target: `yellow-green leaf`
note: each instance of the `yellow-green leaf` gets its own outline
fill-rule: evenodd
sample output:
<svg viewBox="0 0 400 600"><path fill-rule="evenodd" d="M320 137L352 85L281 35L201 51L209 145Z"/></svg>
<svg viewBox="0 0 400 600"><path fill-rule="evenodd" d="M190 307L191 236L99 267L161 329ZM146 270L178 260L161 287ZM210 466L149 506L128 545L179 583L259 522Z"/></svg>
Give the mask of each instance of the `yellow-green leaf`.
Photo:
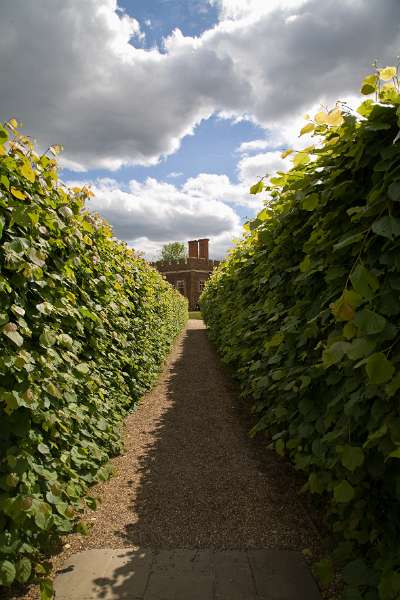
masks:
<svg viewBox="0 0 400 600"><path fill-rule="evenodd" d="M396 67L392 66L388 66L379 70L379 75L380 79L384 81L388 81L395 77L397 75L397 71Z"/></svg>
<svg viewBox="0 0 400 600"><path fill-rule="evenodd" d="M311 133L314 131L315 127L316 126L312 123L309 123L302 127L302 128L300 131L299 137L305 134Z"/></svg>
<svg viewBox="0 0 400 600"><path fill-rule="evenodd" d="M11 186L10 191L12 195L18 199L22 200L26 198L26 196L24 193L13 186Z"/></svg>
<svg viewBox="0 0 400 600"><path fill-rule="evenodd" d="M343 124L344 120L343 116L340 110L338 109L334 109L334 110L329 112L327 116L325 121L328 125L332 126L337 127Z"/></svg>
<svg viewBox="0 0 400 600"><path fill-rule="evenodd" d="M259 181L250 188L250 194L256 194L261 193L264 187L264 184L262 180Z"/></svg>
<svg viewBox="0 0 400 600"><path fill-rule="evenodd" d="M27 179L31 182L33 183L35 180L35 174L29 162L30 161L24 161L24 162L20 169L20 173Z"/></svg>
<svg viewBox="0 0 400 600"><path fill-rule="evenodd" d="M395 368L392 362L388 360L383 352L378 352L369 357L366 366L366 371L369 379L371 383L379 385L388 382L392 377L395 371Z"/></svg>
<svg viewBox="0 0 400 600"><path fill-rule="evenodd" d="M291 148L288 149L283 152L282 151L281 158L283 159L287 157L288 156L293 153L293 149L289 149Z"/></svg>
<svg viewBox="0 0 400 600"><path fill-rule="evenodd" d="M364 95L368 95L375 92L376 91L377 83L378 79L376 74L372 74L365 77L362 83L361 92Z"/></svg>

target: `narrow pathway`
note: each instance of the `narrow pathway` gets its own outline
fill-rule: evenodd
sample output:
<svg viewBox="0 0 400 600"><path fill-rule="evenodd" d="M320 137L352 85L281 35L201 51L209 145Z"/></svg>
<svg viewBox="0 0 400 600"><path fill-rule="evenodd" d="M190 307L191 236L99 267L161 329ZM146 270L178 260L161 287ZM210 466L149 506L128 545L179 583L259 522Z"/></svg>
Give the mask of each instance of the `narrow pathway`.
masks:
<svg viewBox="0 0 400 600"><path fill-rule="evenodd" d="M64 562L56 581L57 599L87 600L91 598L144 598L148 600L234 599L309 600L320 597L300 553L302 549L319 547L316 531L298 495L298 489L289 467L272 453L260 453L258 441L249 439L234 387L221 366L213 348L208 340L203 322L191 320L175 347L157 385L125 422L125 453L113 460L117 476L93 488L93 495L102 499L97 511L85 515L93 527L88 537L70 536L62 557ZM73 586L84 582L85 574L91 577L90 587L76 589L72 596ZM263 570L275 591L270 594L261 579ZM168 582L179 581L174 590L168 588ZM232 583L229 593L223 589L231 579ZM116 584L129 578L130 584ZM306 591L301 596L301 584ZM237 579L242 572L241 584Z"/></svg>

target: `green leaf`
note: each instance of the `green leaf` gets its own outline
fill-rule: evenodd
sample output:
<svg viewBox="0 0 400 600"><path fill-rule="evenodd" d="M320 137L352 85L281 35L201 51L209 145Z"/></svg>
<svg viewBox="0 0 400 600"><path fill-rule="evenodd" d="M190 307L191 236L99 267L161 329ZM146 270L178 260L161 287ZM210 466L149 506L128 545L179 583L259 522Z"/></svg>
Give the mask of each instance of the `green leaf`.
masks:
<svg viewBox="0 0 400 600"><path fill-rule="evenodd" d="M308 211L313 211L318 206L319 202L319 198L318 194L311 194L307 196L306 196L302 203L303 210L304 209Z"/></svg>
<svg viewBox="0 0 400 600"><path fill-rule="evenodd" d="M46 454L45 455L49 454L49 449L47 445L42 443L39 443L37 449L38 447L38 451L42 454Z"/></svg>
<svg viewBox="0 0 400 600"><path fill-rule="evenodd" d="M349 236L346 236L343 238L338 242L334 244L333 249L334 250L340 250L348 246L358 242L362 240L364 236L363 235L362 233L356 233L358 234L353 234Z"/></svg>
<svg viewBox="0 0 400 600"><path fill-rule="evenodd" d="M364 453L361 447L350 446L348 445L344 447L344 448L341 454L341 461L343 465L349 470L353 472L354 470L362 465L364 461Z"/></svg>
<svg viewBox="0 0 400 600"><path fill-rule="evenodd" d="M358 360L369 355L374 349L376 344L371 340L367 338L356 338L352 340L352 341L349 347L346 352L348 357L352 360Z"/></svg>
<svg viewBox="0 0 400 600"><path fill-rule="evenodd" d="M311 261L309 256L307 255L306 255L302 262L299 264L299 268L302 273L309 271L311 268Z"/></svg>
<svg viewBox="0 0 400 600"><path fill-rule="evenodd" d="M260 181L253 185L250 189L250 194L257 194L263 191L264 187L264 183L261 179Z"/></svg>
<svg viewBox="0 0 400 600"><path fill-rule="evenodd" d="M388 397L390 398L395 395L400 388L400 373L397 373L393 378L385 387L385 391Z"/></svg>
<svg viewBox="0 0 400 600"><path fill-rule="evenodd" d="M3 233L5 222L4 216L0 215L0 240L1 238Z"/></svg>
<svg viewBox="0 0 400 600"><path fill-rule="evenodd" d="M395 202L400 202L400 180L397 180L390 184L388 188L388 195L391 200Z"/></svg>
<svg viewBox="0 0 400 600"><path fill-rule="evenodd" d="M313 565L313 569L315 574L319 581L323 586L327 586L331 584L333 580L334 571L333 570L333 564L331 559L326 558L317 562Z"/></svg>
<svg viewBox="0 0 400 600"><path fill-rule="evenodd" d="M400 447L390 453L387 458L396 458L400 459Z"/></svg>
<svg viewBox="0 0 400 600"><path fill-rule="evenodd" d="M48 302L42 302L44 303L40 303L36 304L36 309L41 313L45 315L50 315L54 308L52 304Z"/></svg>
<svg viewBox="0 0 400 600"><path fill-rule="evenodd" d="M0 125L0 144L4 144L8 140L9 136L7 131Z"/></svg>
<svg viewBox="0 0 400 600"><path fill-rule="evenodd" d="M40 600L53 600L54 594L54 589L52 581L49 579L44 579L46 580L41 580L40 585Z"/></svg>
<svg viewBox="0 0 400 600"><path fill-rule="evenodd" d="M376 384L382 384L388 382L392 377L395 371L395 368L391 361L387 359L383 352L378 352L369 357L366 366L366 371L369 379L371 383Z"/></svg>
<svg viewBox="0 0 400 600"><path fill-rule="evenodd" d="M377 334L383 331L386 325L386 319L377 313L368 309L363 309L357 313L354 319L354 323L361 329L361 331L369 335Z"/></svg>
<svg viewBox="0 0 400 600"><path fill-rule="evenodd" d="M302 128L300 131L299 137L305 134L311 133L314 131L315 127L316 126L312 123L309 123L302 127Z"/></svg>
<svg viewBox="0 0 400 600"><path fill-rule="evenodd" d="M16 580L20 583L25 583L29 580L31 573L32 569L32 565L30 560L26 556L17 562L16 567Z"/></svg>
<svg viewBox="0 0 400 600"><path fill-rule="evenodd" d="M50 506L46 503L42 501L34 499L32 503L31 511L34 516L35 523L39 529L44 530L48 528L52 514Z"/></svg>
<svg viewBox="0 0 400 600"><path fill-rule="evenodd" d="M16 324L12 323L7 323L3 328L3 334L9 339L16 345L19 347L23 346L24 340L22 336L21 336L17 330L17 328Z"/></svg>
<svg viewBox="0 0 400 600"><path fill-rule="evenodd" d="M303 150L304 151L297 151L294 155L292 161L295 167L304 165L309 163L310 161L310 157L308 152Z"/></svg>
<svg viewBox="0 0 400 600"><path fill-rule="evenodd" d="M328 368L330 366L339 362L348 351L351 345L349 342L342 341L338 341L329 346L323 353L322 359L324 368Z"/></svg>
<svg viewBox="0 0 400 600"><path fill-rule="evenodd" d="M375 74L371 74L364 78L363 83L362 81L361 93L364 95L368 95L375 92L377 87L378 78Z"/></svg>
<svg viewBox="0 0 400 600"><path fill-rule="evenodd" d="M346 503L351 501L354 497L355 493L354 489L346 480L342 480L340 483L335 486L333 490L334 492L334 497L337 503Z"/></svg>
<svg viewBox="0 0 400 600"><path fill-rule="evenodd" d="M355 290L359 294L363 297L367 299L371 299L379 288L379 282L376 276L369 271L362 265L358 264L350 276L350 279Z"/></svg>
<svg viewBox="0 0 400 600"><path fill-rule="evenodd" d="M267 220L271 218L271 216L270 211L266 208L265 207L262 211L257 214L257 220L262 221L262 222Z"/></svg>
<svg viewBox="0 0 400 600"><path fill-rule="evenodd" d="M16 570L14 564L8 560L0 560L0 585L8 587L12 584L15 578L16 574Z"/></svg>
<svg viewBox="0 0 400 600"><path fill-rule="evenodd" d="M365 585L369 581L370 575L370 569L362 559L357 559L352 561L345 566L342 573L343 580L349 585L354 586L358 586Z"/></svg>
<svg viewBox="0 0 400 600"><path fill-rule="evenodd" d="M389 66L384 68L379 69L379 75L380 79L384 81L388 81L396 77L397 73L397 68L393 66Z"/></svg>
<svg viewBox="0 0 400 600"><path fill-rule="evenodd" d="M372 224L372 228L373 232L388 239L393 240L400 235L400 219L392 216L384 216Z"/></svg>

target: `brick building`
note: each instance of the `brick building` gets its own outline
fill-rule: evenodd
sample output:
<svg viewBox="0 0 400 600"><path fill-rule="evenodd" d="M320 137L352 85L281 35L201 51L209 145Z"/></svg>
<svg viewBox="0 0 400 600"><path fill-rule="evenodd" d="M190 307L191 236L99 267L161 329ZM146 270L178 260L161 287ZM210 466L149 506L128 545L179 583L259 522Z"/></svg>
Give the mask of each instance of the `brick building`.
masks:
<svg viewBox="0 0 400 600"><path fill-rule="evenodd" d="M199 297L206 281L220 261L209 259L209 239L201 239L188 241L188 257L176 262L170 262L158 261L152 264L158 271L164 275L168 282L178 289L189 301L189 310L193 311L199 309Z"/></svg>

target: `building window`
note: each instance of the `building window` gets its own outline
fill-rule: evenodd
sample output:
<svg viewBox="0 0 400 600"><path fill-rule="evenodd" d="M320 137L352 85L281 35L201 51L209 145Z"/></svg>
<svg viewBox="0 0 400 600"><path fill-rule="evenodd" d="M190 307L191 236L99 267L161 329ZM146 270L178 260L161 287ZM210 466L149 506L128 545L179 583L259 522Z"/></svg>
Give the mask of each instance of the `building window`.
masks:
<svg viewBox="0 0 400 600"><path fill-rule="evenodd" d="M206 281L204 280L200 280L199 283L199 290L200 294L201 294L204 288Z"/></svg>
<svg viewBox="0 0 400 600"><path fill-rule="evenodd" d="M179 292L183 295L185 295L185 281L183 280L176 280L176 287Z"/></svg>

